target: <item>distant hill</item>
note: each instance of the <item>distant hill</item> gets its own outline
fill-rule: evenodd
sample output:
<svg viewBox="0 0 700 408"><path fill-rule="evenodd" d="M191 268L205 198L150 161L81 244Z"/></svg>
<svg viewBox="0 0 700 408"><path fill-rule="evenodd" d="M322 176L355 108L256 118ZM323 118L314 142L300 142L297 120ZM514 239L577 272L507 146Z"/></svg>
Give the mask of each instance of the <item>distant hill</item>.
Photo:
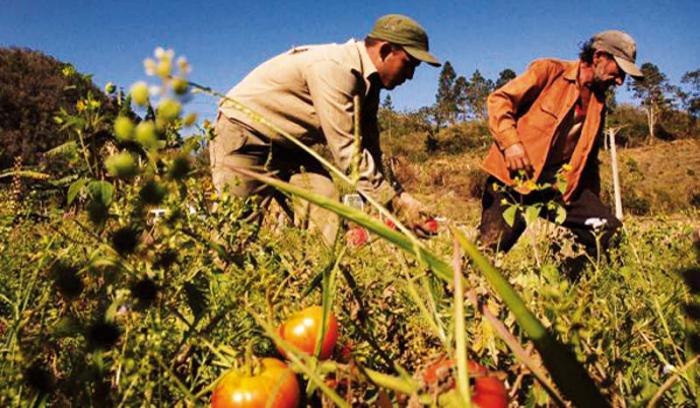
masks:
<svg viewBox="0 0 700 408"><path fill-rule="evenodd" d="M626 214L641 215L678 212L690 208L700 208L700 139L683 139L671 142L658 142L650 146L625 149L618 148L619 164L623 196L623 207ZM462 220L472 219L479 213L481 191L486 176L479 168L485 150L480 150L453 155L439 154L427 155L416 161L403 154L396 155L397 163L393 166L397 177L408 191L415 191L438 213ZM600 150L602 193L604 201L612 203L612 181L609 151Z"/></svg>
<svg viewBox="0 0 700 408"><path fill-rule="evenodd" d="M96 98L105 98L102 93L92 82L90 77L77 73L71 65L37 51L21 48L0 48L0 169L12 166L15 156L21 156L25 165L34 164L40 159L43 152L65 141L66 137L59 132L59 127L52 119L62 106L70 112L74 111L77 100L91 91Z"/></svg>

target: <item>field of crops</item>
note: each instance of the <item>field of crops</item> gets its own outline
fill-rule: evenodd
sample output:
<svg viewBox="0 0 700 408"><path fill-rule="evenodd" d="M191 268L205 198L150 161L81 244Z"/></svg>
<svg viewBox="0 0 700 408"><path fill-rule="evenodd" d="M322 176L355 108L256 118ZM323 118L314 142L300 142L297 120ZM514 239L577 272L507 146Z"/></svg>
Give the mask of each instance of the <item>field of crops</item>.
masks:
<svg viewBox="0 0 700 408"><path fill-rule="evenodd" d="M166 55L151 66L161 93L150 97L145 84L137 84L126 99L109 88L120 114L106 117L103 105L87 96L77 114L60 117L74 139L51 153L68 164L61 175L15 171L13 186L2 193L0 238L0 406L199 406L214 403L234 377L276 372L279 377L247 383L248 390L279 398L267 406L350 406L466 406L471 399L479 407L567 405L586 406L695 406L699 395L695 352L700 349L700 302L700 240L697 208L626 219L620 246L598 259L587 257L554 225L535 222L515 249L506 255L483 254L472 242L478 219L471 210L449 215L460 222L441 221L436 235L423 241L388 226L376 207L365 213L271 180L275 187L296 199L304 198L334 210L348 221L335 247L327 247L314 231L300 230L270 214L261 225L249 219L256 203L214 194L206 169L195 161L212 136L211 126L188 114L181 96L201 87L186 83L186 65ZM295 328L296 312L318 305L307 317L317 326L310 351L279 325ZM48 178L65 183L65 197L53 203L42 198L40 190L22 187L26 180ZM370 231L367 242L346 239L345 230L360 225ZM270 368L266 356L280 360L293 372ZM337 342L317 342L336 333L332 320L337 320ZM90 137L107 131L107 140ZM351 176L343 189L353 190Z"/></svg>

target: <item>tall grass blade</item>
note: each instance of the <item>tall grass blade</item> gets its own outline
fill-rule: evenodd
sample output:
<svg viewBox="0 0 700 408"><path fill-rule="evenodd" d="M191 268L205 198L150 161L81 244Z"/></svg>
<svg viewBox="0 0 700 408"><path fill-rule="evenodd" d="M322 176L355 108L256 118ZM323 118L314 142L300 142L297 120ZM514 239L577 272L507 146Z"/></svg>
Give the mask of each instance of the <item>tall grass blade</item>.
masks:
<svg viewBox="0 0 700 408"><path fill-rule="evenodd" d="M566 397L579 407L608 407L609 403L602 396L591 378L583 366L576 360L575 356L553 337L532 312L528 309L523 300L501 273L495 268L473 243L469 242L459 230L453 228L452 232L466 253L481 271L491 286L514 315L518 323L532 340L535 346L541 355L545 366L550 372L555 383Z"/></svg>

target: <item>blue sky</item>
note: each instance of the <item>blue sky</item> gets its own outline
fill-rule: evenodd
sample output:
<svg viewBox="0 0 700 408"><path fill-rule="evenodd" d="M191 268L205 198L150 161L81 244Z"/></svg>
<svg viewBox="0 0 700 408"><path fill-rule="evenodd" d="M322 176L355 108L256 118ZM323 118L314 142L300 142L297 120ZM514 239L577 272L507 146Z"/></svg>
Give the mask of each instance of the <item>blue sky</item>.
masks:
<svg viewBox="0 0 700 408"><path fill-rule="evenodd" d="M614 28L628 31L638 41L638 62L653 62L677 84L684 72L700 68L700 1L592 1L576 2L546 1L390 1L209 1L195 2L175 0L166 1L4 0L0 3L0 46L22 46L42 51L64 61L73 63L81 72L92 73L98 86L112 81L127 88L135 81L145 79L142 62L158 46L174 49L177 55L185 55L193 66L191 79L225 92L258 63L294 45L345 41L350 38L363 38L377 17L389 13L404 13L418 20L427 29L433 54L452 63L458 73L469 77L476 68L489 78L494 78L505 67L521 73L531 60L540 57L576 58L578 45L597 31ZM417 71L414 79L391 93L397 108L415 108L433 103L439 70L423 64ZM199 97L189 104L189 109L210 117L215 110L216 100ZM618 97L623 101L629 98L624 89Z"/></svg>

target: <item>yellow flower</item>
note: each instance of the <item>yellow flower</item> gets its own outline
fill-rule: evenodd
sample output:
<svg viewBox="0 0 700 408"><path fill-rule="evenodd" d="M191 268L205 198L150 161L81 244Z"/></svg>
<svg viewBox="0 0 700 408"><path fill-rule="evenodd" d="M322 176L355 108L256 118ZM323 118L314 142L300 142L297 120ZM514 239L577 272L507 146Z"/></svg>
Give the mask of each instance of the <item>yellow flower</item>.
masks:
<svg viewBox="0 0 700 408"><path fill-rule="evenodd" d="M76 108L78 112L82 112L85 111L87 106L84 100L78 100L76 104Z"/></svg>
<svg viewBox="0 0 700 408"><path fill-rule="evenodd" d="M537 189L537 185L533 180L529 180L525 183L525 187L529 190L535 190Z"/></svg>
<svg viewBox="0 0 700 408"><path fill-rule="evenodd" d="M562 170L567 172L571 171L573 167L568 163L567 163L562 166Z"/></svg>

